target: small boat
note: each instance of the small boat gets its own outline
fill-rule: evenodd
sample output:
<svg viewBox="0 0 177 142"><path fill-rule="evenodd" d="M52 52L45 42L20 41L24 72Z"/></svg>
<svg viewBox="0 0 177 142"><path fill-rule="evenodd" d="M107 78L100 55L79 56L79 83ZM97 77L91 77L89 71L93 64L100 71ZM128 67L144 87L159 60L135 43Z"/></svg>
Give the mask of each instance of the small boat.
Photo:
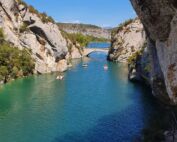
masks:
<svg viewBox="0 0 177 142"><path fill-rule="evenodd" d="M72 64L70 64L69 63L68 68L71 68L72 66Z"/></svg>
<svg viewBox="0 0 177 142"><path fill-rule="evenodd" d="M59 77L58 75L56 79L59 80L63 80L64 78L64 76L63 75L59 75Z"/></svg>
<svg viewBox="0 0 177 142"><path fill-rule="evenodd" d="M84 68L88 67L88 64L83 64L82 67L86 67Z"/></svg>
<svg viewBox="0 0 177 142"><path fill-rule="evenodd" d="M106 65L104 65L104 70L108 70L108 66Z"/></svg>

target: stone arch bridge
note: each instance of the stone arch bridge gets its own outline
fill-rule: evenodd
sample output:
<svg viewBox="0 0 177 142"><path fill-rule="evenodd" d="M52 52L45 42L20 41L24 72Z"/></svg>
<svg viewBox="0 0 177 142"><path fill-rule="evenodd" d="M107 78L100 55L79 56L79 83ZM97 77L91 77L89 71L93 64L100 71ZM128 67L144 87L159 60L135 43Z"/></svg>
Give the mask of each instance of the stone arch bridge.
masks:
<svg viewBox="0 0 177 142"><path fill-rule="evenodd" d="M102 52L108 54L109 50L109 48L85 48L84 51L83 55L85 56L89 56L91 53L98 52Z"/></svg>

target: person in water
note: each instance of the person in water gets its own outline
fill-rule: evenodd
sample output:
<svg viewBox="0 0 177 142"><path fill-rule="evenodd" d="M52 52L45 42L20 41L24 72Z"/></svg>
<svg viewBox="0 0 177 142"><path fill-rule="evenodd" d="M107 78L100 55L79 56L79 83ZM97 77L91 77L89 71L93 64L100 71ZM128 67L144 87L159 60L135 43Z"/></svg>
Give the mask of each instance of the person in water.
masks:
<svg viewBox="0 0 177 142"><path fill-rule="evenodd" d="M64 75L60 75L62 74L58 75L56 79L59 80L63 80L64 79Z"/></svg>
<svg viewBox="0 0 177 142"><path fill-rule="evenodd" d="M105 64L104 66L104 70L108 70L108 65Z"/></svg>

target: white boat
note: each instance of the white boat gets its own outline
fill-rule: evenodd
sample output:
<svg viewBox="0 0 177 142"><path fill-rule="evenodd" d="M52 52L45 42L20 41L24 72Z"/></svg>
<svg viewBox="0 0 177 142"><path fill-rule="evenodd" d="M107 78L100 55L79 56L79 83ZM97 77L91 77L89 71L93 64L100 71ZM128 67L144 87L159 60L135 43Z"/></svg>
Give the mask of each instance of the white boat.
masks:
<svg viewBox="0 0 177 142"><path fill-rule="evenodd" d="M63 80L64 78L64 76L63 75L59 75L59 77L58 75L56 79L59 80Z"/></svg>
<svg viewBox="0 0 177 142"><path fill-rule="evenodd" d="M88 64L83 64L82 67L88 67Z"/></svg>

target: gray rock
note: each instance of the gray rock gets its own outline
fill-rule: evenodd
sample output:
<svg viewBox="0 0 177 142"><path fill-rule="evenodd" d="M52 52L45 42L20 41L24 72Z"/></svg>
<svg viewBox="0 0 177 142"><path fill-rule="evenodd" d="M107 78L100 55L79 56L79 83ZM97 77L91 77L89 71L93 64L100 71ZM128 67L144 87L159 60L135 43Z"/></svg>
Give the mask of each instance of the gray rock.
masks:
<svg viewBox="0 0 177 142"><path fill-rule="evenodd" d="M177 104L177 62L176 64L177 58L177 42L176 38L177 34L177 2L174 0L131 0L132 4L143 24L145 28L147 35L150 40L148 42L148 47L151 51L151 62L152 66L151 75L152 73L151 80L151 84L154 94L160 97L163 97L170 98L170 103L173 104Z"/></svg>
<svg viewBox="0 0 177 142"><path fill-rule="evenodd" d="M146 38L143 26L140 21L141 20L137 19L129 23L129 24L122 27L121 30L117 30L115 34L113 34L112 38L112 42L108 57L109 60L114 61L123 62L127 62L127 59L135 53L140 50L145 42Z"/></svg>
<svg viewBox="0 0 177 142"><path fill-rule="evenodd" d="M31 52L32 57L35 59L36 65L35 70L36 68L36 72L41 73L47 73L56 71L60 71L62 70L59 66L60 64L60 60L61 60L65 59L66 55L67 55L68 51L66 40L61 34L59 29L57 25L50 22L44 24L38 15L34 13L30 13L30 12L26 6L18 3L14 0L0 0L1 5L0 6L0 15L2 19L0 23L0 27L2 27L5 33L6 40L13 44L19 48L21 49L26 48L28 48ZM25 28L23 32L19 32L22 27ZM63 70L67 70L66 69L65 66Z"/></svg>

